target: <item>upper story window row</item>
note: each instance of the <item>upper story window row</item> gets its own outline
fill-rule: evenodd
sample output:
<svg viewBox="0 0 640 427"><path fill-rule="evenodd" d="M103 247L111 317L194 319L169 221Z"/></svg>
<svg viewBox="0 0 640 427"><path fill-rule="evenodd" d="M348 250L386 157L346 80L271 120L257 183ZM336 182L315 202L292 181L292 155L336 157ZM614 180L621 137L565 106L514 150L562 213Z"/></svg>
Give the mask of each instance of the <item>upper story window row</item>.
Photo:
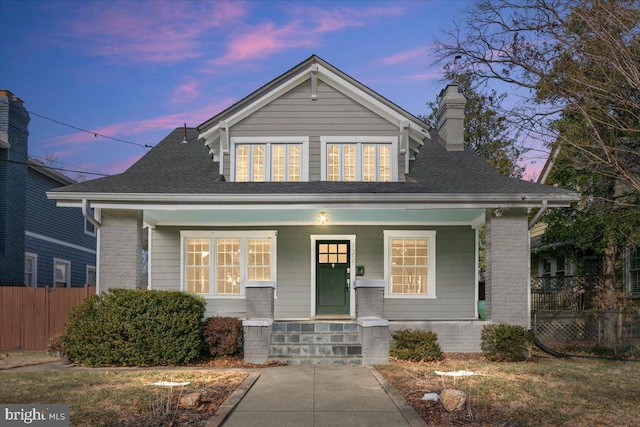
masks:
<svg viewBox="0 0 640 427"><path fill-rule="evenodd" d="M231 165L232 181L241 182L296 182L309 180L309 170L314 167L320 169L322 181L351 181L380 182L397 181L398 158L397 151L397 137L332 137L320 137L320 165L310 165L309 137L271 137L267 138L253 137L244 137L231 138Z"/></svg>

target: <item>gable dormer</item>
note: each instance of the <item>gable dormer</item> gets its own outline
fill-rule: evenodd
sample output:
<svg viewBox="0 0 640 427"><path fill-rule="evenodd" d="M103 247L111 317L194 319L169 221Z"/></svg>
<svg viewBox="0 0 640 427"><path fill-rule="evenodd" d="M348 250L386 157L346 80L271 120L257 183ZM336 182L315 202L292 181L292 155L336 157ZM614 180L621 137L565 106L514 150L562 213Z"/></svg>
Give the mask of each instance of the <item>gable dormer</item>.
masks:
<svg viewBox="0 0 640 427"><path fill-rule="evenodd" d="M316 56L313 56L198 127L199 131L215 161L219 162L220 170L229 181L403 181L408 165L428 137L429 127L418 119Z"/></svg>

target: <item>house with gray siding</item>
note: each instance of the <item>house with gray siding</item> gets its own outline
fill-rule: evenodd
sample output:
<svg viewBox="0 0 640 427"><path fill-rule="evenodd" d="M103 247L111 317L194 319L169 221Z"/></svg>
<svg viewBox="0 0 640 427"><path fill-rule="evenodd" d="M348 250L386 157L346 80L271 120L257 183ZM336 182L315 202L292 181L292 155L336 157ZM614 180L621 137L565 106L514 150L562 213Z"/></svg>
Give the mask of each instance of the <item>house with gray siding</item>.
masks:
<svg viewBox="0 0 640 427"><path fill-rule="evenodd" d="M86 284L95 285L96 275L96 228L84 218L81 209L75 208L59 209L53 200L48 199L46 193L58 187L73 185L75 181L35 160L28 157L28 133L29 115L21 100L6 90L0 90L0 282L0 286L61 287L80 287Z"/></svg>
<svg viewBox="0 0 640 427"><path fill-rule="evenodd" d="M479 352L481 326L491 322L529 326L529 263L528 210L543 205L554 207L568 206L578 195L561 189L502 176L463 145L464 98L453 83L442 91L438 129L431 129L422 121L314 54L196 128L176 129L124 173L57 189L47 194L60 205L93 209L98 227L98 292L114 287L139 287L143 232L148 243L148 288L190 292L206 298L208 316L234 316L244 320L246 361L286 360L291 363L379 363L387 360L391 331L405 328L434 330L444 351ZM479 228L486 226L486 319L479 319L478 258Z"/></svg>

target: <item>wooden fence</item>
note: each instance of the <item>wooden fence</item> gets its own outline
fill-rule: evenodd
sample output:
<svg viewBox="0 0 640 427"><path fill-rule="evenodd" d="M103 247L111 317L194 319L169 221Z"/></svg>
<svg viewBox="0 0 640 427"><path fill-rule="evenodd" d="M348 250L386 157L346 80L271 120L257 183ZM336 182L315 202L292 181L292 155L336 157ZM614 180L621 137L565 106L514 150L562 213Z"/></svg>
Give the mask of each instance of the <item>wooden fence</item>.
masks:
<svg viewBox="0 0 640 427"><path fill-rule="evenodd" d="M57 334L63 333L72 308L81 303L90 296L95 294L95 287L86 286L82 288L52 288L0 287L0 351L6 351L19 349L41 351L46 350L49 338Z"/></svg>

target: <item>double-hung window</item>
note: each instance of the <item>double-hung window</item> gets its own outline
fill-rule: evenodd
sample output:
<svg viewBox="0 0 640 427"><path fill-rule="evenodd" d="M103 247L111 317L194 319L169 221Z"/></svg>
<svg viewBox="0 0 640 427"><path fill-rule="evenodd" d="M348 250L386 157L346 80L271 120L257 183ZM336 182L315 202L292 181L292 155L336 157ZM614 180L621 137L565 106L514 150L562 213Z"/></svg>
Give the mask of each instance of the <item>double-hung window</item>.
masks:
<svg viewBox="0 0 640 427"><path fill-rule="evenodd" d="M70 261L54 258L54 287L70 287L71 283L71 265Z"/></svg>
<svg viewBox="0 0 640 427"><path fill-rule="evenodd" d="M205 296L226 297L244 297L244 289L247 282L260 282L275 281L276 269L276 231L185 231L181 232L183 243L183 289L189 292Z"/></svg>
<svg viewBox="0 0 640 427"><path fill-rule="evenodd" d="M396 152L397 138L393 137L321 137L322 163L322 179L328 181L353 181L376 182L397 181L397 174L396 167L397 157Z"/></svg>
<svg viewBox="0 0 640 427"><path fill-rule="evenodd" d="M29 287L37 287L37 254L27 252L25 255L25 263L24 284Z"/></svg>
<svg viewBox="0 0 640 427"><path fill-rule="evenodd" d="M236 137L231 139L233 148L232 163L233 179L238 182L263 182L267 181L282 182L308 181L308 175L306 164L308 150L308 138L296 137L263 138L255 137Z"/></svg>
<svg viewBox="0 0 640 427"><path fill-rule="evenodd" d="M436 232L421 230L384 230L385 280L387 284L386 297L421 298L435 298L436 258Z"/></svg>

